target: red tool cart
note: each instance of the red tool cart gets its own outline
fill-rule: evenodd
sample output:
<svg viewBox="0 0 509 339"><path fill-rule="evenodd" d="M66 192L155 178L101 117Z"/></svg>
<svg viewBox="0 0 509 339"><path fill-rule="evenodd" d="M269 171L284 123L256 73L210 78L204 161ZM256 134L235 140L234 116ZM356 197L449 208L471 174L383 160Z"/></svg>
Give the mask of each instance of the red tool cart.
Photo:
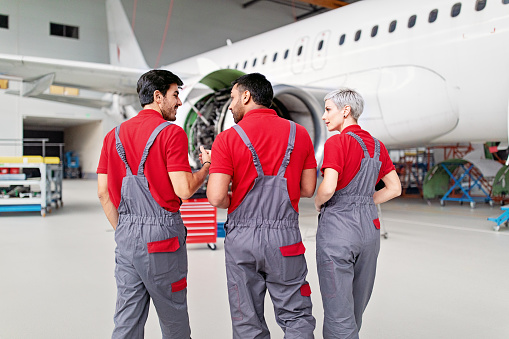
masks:
<svg viewBox="0 0 509 339"><path fill-rule="evenodd" d="M180 210L183 222L187 229L187 243L207 243L207 246L212 250L216 250L217 228L217 212L216 208L209 204L208 200L205 198L199 198L197 199L193 199L183 200Z"/></svg>

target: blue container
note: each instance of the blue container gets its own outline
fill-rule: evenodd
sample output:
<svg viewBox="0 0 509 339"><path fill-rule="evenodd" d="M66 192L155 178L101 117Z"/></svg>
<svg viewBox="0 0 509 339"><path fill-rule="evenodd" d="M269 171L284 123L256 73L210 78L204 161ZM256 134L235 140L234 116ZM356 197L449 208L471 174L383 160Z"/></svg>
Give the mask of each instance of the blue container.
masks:
<svg viewBox="0 0 509 339"><path fill-rule="evenodd" d="M217 237L220 238L225 238L225 234L224 225L225 222L224 221L222 222L217 222Z"/></svg>

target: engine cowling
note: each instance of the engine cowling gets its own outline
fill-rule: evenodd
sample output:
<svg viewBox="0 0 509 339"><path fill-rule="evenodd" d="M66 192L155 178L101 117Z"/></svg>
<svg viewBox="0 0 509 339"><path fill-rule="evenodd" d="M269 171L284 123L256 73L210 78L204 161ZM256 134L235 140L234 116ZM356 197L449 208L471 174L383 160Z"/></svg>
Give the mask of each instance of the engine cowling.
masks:
<svg viewBox="0 0 509 339"><path fill-rule="evenodd" d="M192 167L198 167L199 161L199 148L203 145L206 149L210 149L215 138L218 134L234 125L233 117L228 108L231 101L230 93L231 89L231 82L245 73L235 70L227 69L213 72L193 83L194 84L184 88L181 94L183 104L177 115L177 124L183 127L188 136L189 158ZM323 105L319 99L323 100L325 91L300 88L281 84L273 85L274 95L272 108L283 118L294 121L306 128L313 142L316 160L320 162L323 156L323 148L327 135L325 126L321 121L321 116L323 112Z"/></svg>

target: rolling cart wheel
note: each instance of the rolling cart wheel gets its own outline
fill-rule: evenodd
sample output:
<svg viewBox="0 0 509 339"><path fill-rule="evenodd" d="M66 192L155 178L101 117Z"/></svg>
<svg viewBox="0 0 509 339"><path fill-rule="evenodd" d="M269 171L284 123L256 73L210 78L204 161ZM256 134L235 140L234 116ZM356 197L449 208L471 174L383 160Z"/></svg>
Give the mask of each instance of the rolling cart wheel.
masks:
<svg viewBox="0 0 509 339"><path fill-rule="evenodd" d="M493 230L495 231L499 231L500 227L500 225L495 225L497 226L493 226Z"/></svg>
<svg viewBox="0 0 509 339"><path fill-rule="evenodd" d="M441 199L440 201L440 205L443 206L445 206L445 201Z"/></svg>
<svg viewBox="0 0 509 339"><path fill-rule="evenodd" d="M473 209L475 208L476 204L475 202L470 202L470 208Z"/></svg>
<svg viewBox="0 0 509 339"><path fill-rule="evenodd" d="M41 209L41 216L44 217L46 216L46 210L45 209Z"/></svg>
<svg viewBox="0 0 509 339"><path fill-rule="evenodd" d="M217 247L215 243L207 243L207 247L208 245L209 249L214 250L216 250Z"/></svg>
<svg viewBox="0 0 509 339"><path fill-rule="evenodd" d="M388 234L386 233L383 234L384 239L388 239Z"/></svg>

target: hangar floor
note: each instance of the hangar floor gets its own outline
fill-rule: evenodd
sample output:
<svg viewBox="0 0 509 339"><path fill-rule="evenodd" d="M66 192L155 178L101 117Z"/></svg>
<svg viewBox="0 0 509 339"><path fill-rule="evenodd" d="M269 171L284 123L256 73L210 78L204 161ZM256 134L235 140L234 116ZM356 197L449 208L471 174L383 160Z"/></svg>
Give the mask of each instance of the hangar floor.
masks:
<svg viewBox="0 0 509 339"><path fill-rule="evenodd" d="M499 232L492 231L493 223L486 220L487 216L499 216L500 209L479 204L475 210L454 203L442 208L436 202L429 206L420 199L400 199L383 205L383 220L390 237L382 240L377 277L372 298L365 313L361 335L362 339L431 338L509 338L509 324L507 317L509 306L509 268L509 230L503 226ZM0 303L0 338L66 338L107 338L111 334L116 293L114 277L114 244L113 233L104 216L96 195L96 181L64 181L64 206L43 218L38 213L20 214L4 214L0 216L0 258L2 299ZM222 339L232 337L227 297L222 239L218 239L218 249L212 252L204 245L189 245L188 299L193 339ZM322 338L321 327L323 316L314 256L315 246L316 218L311 199L301 201L301 228L306 248L314 312L317 322L316 338ZM146 327L146 338L161 338L155 311L152 307ZM282 338L283 334L273 319L272 305L266 303L266 316L273 338Z"/></svg>

